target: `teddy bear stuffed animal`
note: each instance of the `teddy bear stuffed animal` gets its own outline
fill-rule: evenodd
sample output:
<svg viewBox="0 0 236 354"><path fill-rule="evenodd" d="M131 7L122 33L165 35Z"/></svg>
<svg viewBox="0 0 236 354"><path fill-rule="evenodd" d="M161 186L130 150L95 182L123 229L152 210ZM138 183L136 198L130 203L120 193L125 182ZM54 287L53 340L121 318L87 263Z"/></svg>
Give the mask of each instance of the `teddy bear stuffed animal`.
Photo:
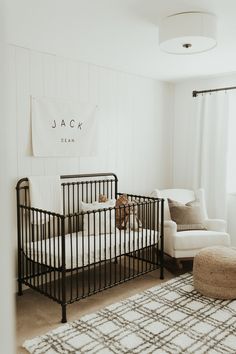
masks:
<svg viewBox="0 0 236 354"><path fill-rule="evenodd" d="M120 229L124 229L125 227L124 220L125 222L126 214L126 206L127 206L129 202L128 198L126 194L124 194L120 196L119 197L116 201L116 226Z"/></svg>
<svg viewBox="0 0 236 354"><path fill-rule="evenodd" d="M116 210L116 226L120 229L127 229L129 228L134 231L138 231L139 228L142 227L141 221L139 219L137 215L138 211L137 205L136 201L129 201L127 196L128 195L124 194L117 199L116 204L117 209Z"/></svg>
<svg viewBox="0 0 236 354"><path fill-rule="evenodd" d="M138 211L137 205L134 200L134 202L129 203L129 209L127 213L126 211L126 216L124 222L124 228L126 229L130 229L134 231L138 231L142 226L142 224L137 215Z"/></svg>
<svg viewBox="0 0 236 354"><path fill-rule="evenodd" d="M99 197L99 203L104 203L108 201L108 199L106 195L100 194Z"/></svg>

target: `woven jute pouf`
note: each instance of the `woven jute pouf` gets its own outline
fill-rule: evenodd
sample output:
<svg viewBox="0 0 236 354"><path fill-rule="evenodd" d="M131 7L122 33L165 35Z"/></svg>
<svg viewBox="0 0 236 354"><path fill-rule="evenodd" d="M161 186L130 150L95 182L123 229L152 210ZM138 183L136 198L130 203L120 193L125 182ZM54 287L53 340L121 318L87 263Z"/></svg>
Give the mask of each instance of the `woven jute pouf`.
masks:
<svg viewBox="0 0 236 354"><path fill-rule="evenodd" d="M193 272L194 288L202 294L202 295L218 299L236 299L236 248L229 248L221 246L216 246L212 247L208 247L203 249L195 256L193 266Z"/></svg>

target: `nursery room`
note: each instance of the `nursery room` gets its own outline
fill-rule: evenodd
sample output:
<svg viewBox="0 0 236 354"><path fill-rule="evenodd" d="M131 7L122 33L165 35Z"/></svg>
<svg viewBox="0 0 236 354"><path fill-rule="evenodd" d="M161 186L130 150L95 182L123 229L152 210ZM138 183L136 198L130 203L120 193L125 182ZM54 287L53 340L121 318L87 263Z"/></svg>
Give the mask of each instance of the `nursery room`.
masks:
<svg viewBox="0 0 236 354"><path fill-rule="evenodd" d="M0 309L0 352L4 354L129 353L150 353L234 354L236 350L236 163L235 155L236 107L236 3L232 0L53 0L2 0L0 15L1 68L0 193L1 236L0 241L1 294Z"/></svg>

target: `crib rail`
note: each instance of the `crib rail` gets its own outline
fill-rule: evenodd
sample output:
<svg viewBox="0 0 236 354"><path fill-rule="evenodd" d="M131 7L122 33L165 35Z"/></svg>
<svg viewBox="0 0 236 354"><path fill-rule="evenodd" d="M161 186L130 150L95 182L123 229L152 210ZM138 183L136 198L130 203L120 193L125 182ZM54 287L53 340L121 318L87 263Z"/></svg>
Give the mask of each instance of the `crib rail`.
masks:
<svg viewBox="0 0 236 354"><path fill-rule="evenodd" d="M63 207L63 214L68 214L76 212L79 212L81 200L88 203L98 199L99 195L102 194L106 195L109 199L116 198L117 194L117 189L118 181L117 176L113 173L99 173L95 174L87 174L69 175L65 175L61 176L61 184L63 199L62 197ZM29 184L28 178L23 178L18 181L16 188L17 194L17 206L24 205L30 207Z"/></svg>
<svg viewBox="0 0 236 354"><path fill-rule="evenodd" d="M56 239L62 232L62 224L63 217L62 215L23 205L18 205L18 214L20 229L18 229L18 279L20 287L19 292L21 295L22 291L21 285L22 283L35 289L41 293L48 296L59 303L62 301L62 262L55 268L55 255L61 253L61 245L56 243ZM47 247L46 240L50 240L49 247Z"/></svg>
<svg viewBox="0 0 236 354"><path fill-rule="evenodd" d="M107 174L97 175L91 175L63 176L62 186L63 206L63 213L60 214L31 207L29 203L28 179L22 179L17 186L18 255L18 272L19 294L22 294L22 284L29 286L62 305L62 322L66 322L66 306L76 301L156 269L160 268L160 277L163 278L163 200L139 195L128 194L129 204L125 206L113 207L87 211L82 211L80 207L80 201L92 202L97 199L99 194L105 194L110 200L122 194L117 192L117 179L115 175ZM125 214L125 224L123 219Z"/></svg>
<svg viewBox="0 0 236 354"><path fill-rule="evenodd" d="M67 255L71 262L67 267L67 273L78 282L81 274L81 287L78 283L75 288L72 282L69 284L70 290L67 297L67 302L71 303L79 299L103 290L158 268L160 264L159 254L160 240L161 233L159 227L160 215L159 200L155 200L151 199L142 202L136 203L137 210L137 216L142 220L148 220L135 231L131 228L135 216L132 212L132 204L127 207L122 206L97 210L78 214L66 215L65 220L69 226L67 248ZM126 229L112 228L112 214L122 215L122 210L127 208L127 224L129 225ZM81 215L83 219L87 218L88 225L92 225L92 229L83 230L79 233L74 231ZM79 250L82 249L82 257L80 257ZM153 225L148 230L147 225ZM102 226L106 227L102 232ZM104 226L104 220L107 221ZM72 263L76 260L76 264Z"/></svg>

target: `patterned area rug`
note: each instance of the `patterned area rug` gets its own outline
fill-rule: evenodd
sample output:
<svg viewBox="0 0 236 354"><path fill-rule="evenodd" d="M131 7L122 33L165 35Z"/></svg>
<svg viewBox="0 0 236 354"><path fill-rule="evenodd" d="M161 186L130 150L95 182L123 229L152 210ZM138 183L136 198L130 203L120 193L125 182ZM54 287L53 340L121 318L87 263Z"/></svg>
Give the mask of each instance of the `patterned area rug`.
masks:
<svg viewBox="0 0 236 354"><path fill-rule="evenodd" d="M158 286L154 287L120 302L113 304L98 312L84 316L80 320L68 323L44 335L25 342L24 346L30 353L39 354L73 353L106 354L110 353L169 354L185 353L200 354L217 354L236 353L236 301L214 300L202 296L193 289L192 280L192 275L186 274Z"/></svg>

